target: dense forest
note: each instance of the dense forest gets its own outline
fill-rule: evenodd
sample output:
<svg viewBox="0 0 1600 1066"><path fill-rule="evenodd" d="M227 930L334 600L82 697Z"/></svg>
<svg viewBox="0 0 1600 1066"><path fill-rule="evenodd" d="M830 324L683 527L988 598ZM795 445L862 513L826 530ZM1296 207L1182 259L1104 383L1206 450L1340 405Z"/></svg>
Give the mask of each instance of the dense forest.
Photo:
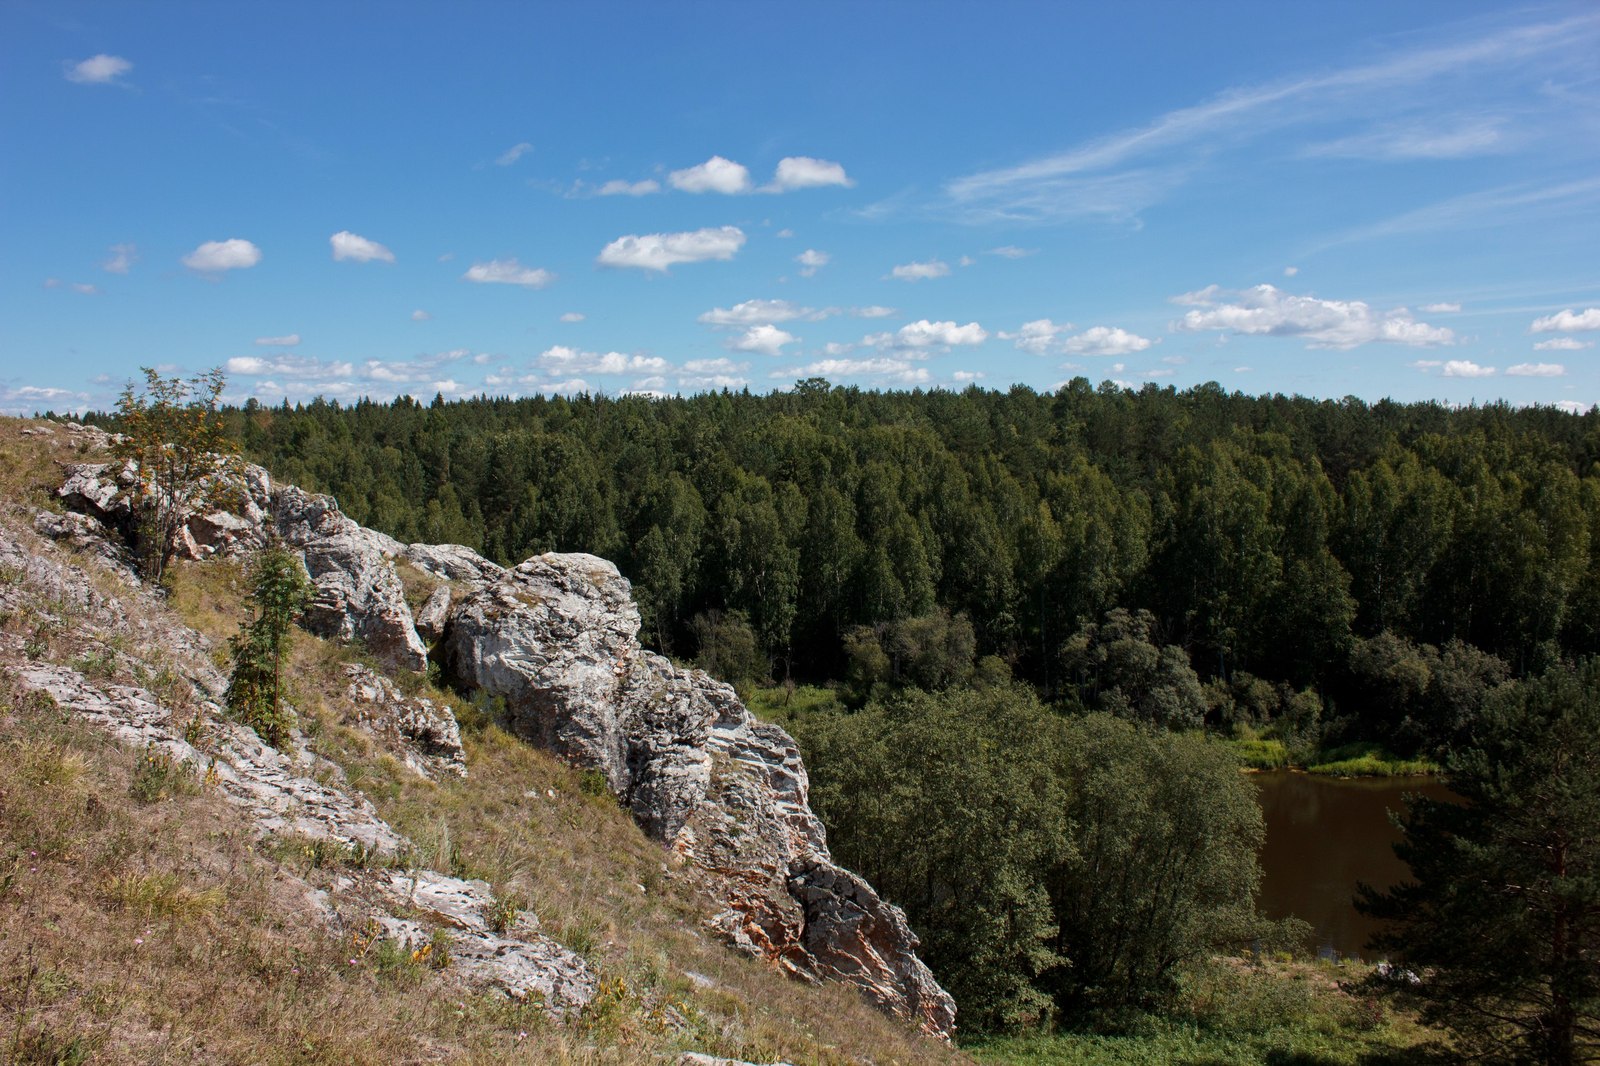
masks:
<svg viewBox="0 0 1600 1066"><path fill-rule="evenodd" d="M811 380L770 396L725 392L675 398L585 396L259 407L227 412L246 454L283 478L334 495L353 518L405 540L465 543L507 564L546 550L588 551L613 559L635 584L648 641L678 656L719 663L727 675L857 681L861 699L882 679L930 688L984 664L1031 683L1047 701L1064 697L1173 724L1281 724L1299 737L1380 739L1401 752L1447 743L1485 684L1528 673L1561 655L1600 652L1600 416L1502 405L1471 407L1231 394L1214 385L1132 391L1077 379L1057 391L871 392Z"/></svg>

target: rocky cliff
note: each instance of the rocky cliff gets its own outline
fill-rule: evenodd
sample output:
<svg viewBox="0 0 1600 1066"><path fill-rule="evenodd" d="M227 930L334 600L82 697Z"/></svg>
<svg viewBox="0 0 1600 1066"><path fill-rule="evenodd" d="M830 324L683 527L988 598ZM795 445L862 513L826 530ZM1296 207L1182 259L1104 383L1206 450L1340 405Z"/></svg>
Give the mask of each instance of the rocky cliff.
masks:
<svg viewBox="0 0 1600 1066"><path fill-rule="evenodd" d="M180 556L245 555L275 537L300 553L317 591L305 624L322 635L359 642L390 667L420 671L428 662L428 637L456 684L503 699L510 720L524 737L602 775L641 827L704 877L722 906L705 921L737 948L770 960L800 979L849 981L880 1009L945 1036L954 1029L955 1006L914 952L917 942L901 911L830 859L823 828L808 806L806 772L794 742L781 728L754 720L730 687L643 649L630 586L609 561L582 554L544 554L508 571L460 546L405 545L351 521L331 498L276 484L260 467L248 467L234 510L192 515L178 535ZM412 754L405 760L423 773L463 772L455 728L433 707L411 707L380 675L352 672L350 689L375 708L370 728ZM58 495L70 509L126 532L131 471L115 464L79 464L70 468ZM453 922L486 910L482 886L418 883L407 889L413 909L419 892L442 902L429 912ZM439 584L413 617L397 567L400 562L431 576ZM47 516L40 531L61 539L95 537L73 516ZM557 999L570 984L576 1002L593 978L582 972L540 993ZM481 953L486 975L503 952L487 941ZM367 896L400 890L376 882L361 889ZM561 950L536 939L517 951ZM396 936L421 936L391 916ZM393 845L377 828L370 829L375 846ZM564 957L551 956L557 974L570 969ZM257 744L259 758L270 764L274 754ZM367 808L354 825L376 819ZM316 805L296 802L295 815Z"/></svg>

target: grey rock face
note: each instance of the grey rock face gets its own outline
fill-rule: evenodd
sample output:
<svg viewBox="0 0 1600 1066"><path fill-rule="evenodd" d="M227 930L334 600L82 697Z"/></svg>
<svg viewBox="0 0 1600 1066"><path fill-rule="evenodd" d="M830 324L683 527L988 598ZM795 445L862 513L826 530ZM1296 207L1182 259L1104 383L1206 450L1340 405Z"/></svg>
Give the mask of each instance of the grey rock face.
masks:
<svg viewBox="0 0 1600 1066"><path fill-rule="evenodd" d="M48 694L56 707L143 751L159 751L183 765L245 814L256 833L328 841L377 855L393 855L409 847L361 794L343 787L337 767L307 752L287 753L266 746L251 730L224 717L216 700L226 683L209 658L208 640L174 620L160 601L121 568L95 559L90 564L110 571L97 580L45 540L27 543L0 519L0 563L12 577L0 585L0 609L45 611L44 621L71 625L76 636L134 649L124 653L147 676L166 670L181 678L189 699L180 711L150 689L87 675L48 654L36 659L25 653L23 635L0 629L0 670L25 692ZM354 869L323 891L302 883L304 899L340 932L373 924L386 936L416 949L442 931L449 933L450 971L471 984L519 998L536 997L557 1017L576 1013L594 997L598 982L585 960L538 932L538 920L528 913L503 935L493 931L488 918L496 902L488 886L427 870ZM453 732L454 719L428 722L428 727ZM280 869L278 876L293 883L295 875Z"/></svg>
<svg viewBox="0 0 1600 1066"><path fill-rule="evenodd" d="M404 558L420 569L444 579L482 584L499 579L506 572L504 568L484 558L472 549L462 545L431 545L416 543L404 548Z"/></svg>
<svg viewBox="0 0 1600 1066"><path fill-rule="evenodd" d="M737 947L773 961L804 980L848 980L886 1012L909 1019L928 1032L946 1035L954 1028L954 1004L914 953L917 942L900 910L881 900L862 879L832 864L823 828L808 806L808 780L795 742L781 728L754 721L730 687L644 650L636 640L640 622L629 586L612 564L590 555L552 553L531 559L465 598L453 611L443 646L447 662L459 680L504 699L514 723L526 736L579 764L600 770L643 828L705 873L725 905L709 922Z"/></svg>
<svg viewBox="0 0 1600 1066"><path fill-rule="evenodd" d="M354 724L376 737L399 756L406 765L421 776L432 778L444 774L465 777L467 770L458 724L450 709L427 698L407 696L385 677L358 664L344 667L348 683L347 693L355 707Z"/></svg>
<svg viewBox="0 0 1600 1066"><path fill-rule="evenodd" d="M306 618L307 628L329 638L363 641L376 657L399 667L420 671L426 668L426 650L418 636L392 561L406 549L392 538L360 526L341 512L332 497L307 493L295 486L274 486L266 469L246 465L241 484L231 486L236 508L188 515L178 535L178 557L191 559L247 554L264 546L274 534L300 551L317 591ZM66 505L127 534L133 516L129 493L136 477L132 465L74 464L58 494Z"/></svg>
<svg viewBox="0 0 1600 1066"><path fill-rule="evenodd" d="M443 634L447 623L453 598L449 585L442 585L433 591L415 615L415 627L418 634L425 642L431 643L438 640Z"/></svg>

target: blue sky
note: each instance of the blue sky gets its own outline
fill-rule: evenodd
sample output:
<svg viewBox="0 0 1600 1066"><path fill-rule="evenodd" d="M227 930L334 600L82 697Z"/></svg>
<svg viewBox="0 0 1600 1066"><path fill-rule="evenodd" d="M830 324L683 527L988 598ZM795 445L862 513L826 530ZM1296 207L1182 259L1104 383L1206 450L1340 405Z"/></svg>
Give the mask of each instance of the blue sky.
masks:
<svg viewBox="0 0 1600 1066"><path fill-rule="evenodd" d="M1600 7L1590 3L1101 4L914 3L448 4L9 3L0 18L0 412L106 407L143 364L182 374L223 365L233 398L387 397L783 388L806 376L872 387L1054 387L1070 377L1327 396L1591 405L1600 390Z"/></svg>

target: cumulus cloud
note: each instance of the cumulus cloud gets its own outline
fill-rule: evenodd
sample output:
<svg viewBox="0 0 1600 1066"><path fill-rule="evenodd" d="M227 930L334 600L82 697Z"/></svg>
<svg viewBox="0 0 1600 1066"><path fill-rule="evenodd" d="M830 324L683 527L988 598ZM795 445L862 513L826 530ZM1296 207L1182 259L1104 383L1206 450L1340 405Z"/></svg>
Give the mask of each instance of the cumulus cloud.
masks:
<svg viewBox="0 0 1600 1066"><path fill-rule="evenodd" d="M247 376L259 376L269 374L289 376L304 381L348 380L355 374L352 363L341 361L325 363L314 357L293 356L285 354L273 357L244 356L229 358L224 367L229 374Z"/></svg>
<svg viewBox="0 0 1600 1066"><path fill-rule="evenodd" d="M1026 322L1015 332L1001 331L998 335L1001 339L1012 340L1018 350L1037 355L1047 354L1052 348L1057 335L1073 327L1071 323L1058 324L1047 318Z"/></svg>
<svg viewBox="0 0 1600 1066"><path fill-rule="evenodd" d="M814 276L820 268L828 264L831 258L829 254L813 249L807 249L795 258L795 262L799 263L801 267L800 272L801 276L806 277Z"/></svg>
<svg viewBox="0 0 1600 1066"><path fill-rule="evenodd" d="M1458 302L1442 302L1421 305L1420 310L1425 313L1435 314L1440 313L1455 313L1460 312L1462 305Z"/></svg>
<svg viewBox="0 0 1600 1066"><path fill-rule="evenodd" d="M120 84L121 77L133 69L133 63L122 57L105 54L98 54L92 57L75 63L67 61L65 65L65 77L72 82L82 84Z"/></svg>
<svg viewBox="0 0 1600 1066"><path fill-rule="evenodd" d="M250 240L231 238L223 241L210 241L202 243L193 251L182 258L181 262L187 267L201 273L215 274L234 269L246 269L256 265L261 261L262 253Z"/></svg>
<svg viewBox="0 0 1600 1066"><path fill-rule="evenodd" d="M622 236L611 242L602 249L597 261L604 266L637 268L665 272L671 265L716 260L731 260L747 240L743 231L733 225L686 232Z"/></svg>
<svg viewBox="0 0 1600 1066"><path fill-rule="evenodd" d="M848 377L868 377L895 384L910 385L926 383L932 379L926 367L916 365L906 360L893 358L845 359L830 358L799 366L780 369L769 374L770 378Z"/></svg>
<svg viewBox="0 0 1600 1066"><path fill-rule="evenodd" d="M559 321L566 323L575 323L584 321L586 316L579 312L566 312L559 317Z"/></svg>
<svg viewBox="0 0 1600 1066"><path fill-rule="evenodd" d="M852 187L855 183L848 177L842 165L838 163L804 156L782 158L777 166L772 184L768 188L774 191L787 191L799 189L832 186Z"/></svg>
<svg viewBox="0 0 1600 1066"><path fill-rule="evenodd" d="M660 183L653 179L646 179L635 182L630 182L623 179L613 179L602 184L596 191L596 195L603 196L622 196L639 197L652 194L660 191Z"/></svg>
<svg viewBox="0 0 1600 1066"><path fill-rule="evenodd" d="M440 386L455 384L441 375L442 368L472 354L470 349L458 348L410 360L389 361L370 359L365 361L357 372L361 379L389 384L425 386L429 392L443 392L450 391Z"/></svg>
<svg viewBox="0 0 1600 1066"><path fill-rule="evenodd" d="M254 342L257 346L272 347L292 347L301 343L301 337L297 332L286 335L276 336L265 336L256 338Z"/></svg>
<svg viewBox="0 0 1600 1066"><path fill-rule="evenodd" d="M1566 412L1579 415L1587 413L1595 405L1576 401L1557 401L1554 406Z"/></svg>
<svg viewBox="0 0 1600 1066"><path fill-rule="evenodd" d="M1538 351L1579 351L1594 346L1594 341L1582 341L1572 337L1557 337L1549 340L1535 343L1533 347Z"/></svg>
<svg viewBox="0 0 1600 1066"><path fill-rule="evenodd" d="M699 323L719 327L742 326L789 321L800 319L815 319L822 316L811 308L798 305L784 299L750 299L737 304L730 308L715 308L698 316Z"/></svg>
<svg viewBox="0 0 1600 1066"><path fill-rule="evenodd" d="M670 172L668 180L673 187L682 191L698 194L712 192L731 195L749 192L751 188L750 176L747 167L715 154L703 164Z"/></svg>
<svg viewBox="0 0 1600 1066"><path fill-rule="evenodd" d="M1156 342L1117 327L1096 326L1065 340L1060 347L1062 351L1069 354L1114 356L1136 353L1146 349Z"/></svg>
<svg viewBox="0 0 1600 1066"><path fill-rule="evenodd" d="M951 269L947 263L937 260L915 261L911 263L894 266L889 277L895 279L909 281L915 281L943 277L949 275Z"/></svg>
<svg viewBox="0 0 1600 1066"><path fill-rule="evenodd" d="M1453 344L1456 336L1450 329L1415 321L1405 307L1380 313L1361 301L1334 301L1290 294L1266 283L1241 291L1225 291L1215 285L1173 298L1174 302L1195 307L1172 327L1188 331L1225 330L1236 334L1304 337L1311 348L1348 349L1368 342L1387 342L1419 347Z"/></svg>
<svg viewBox="0 0 1600 1066"><path fill-rule="evenodd" d="M1600 330L1600 308L1589 308L1581 312L1566 309L1552 315L1535 319L1530 328L1532 332L1570 332Z"/></svg>
<svg viewBox="0 0 1600 1066"><path fill-rule="evenodd" d="M382 244L347 231L338 231L329 238L333 260L338 261L368 262L375 261L392 263L396 260L391 250Z"/></svg>
<svg viewBox="0 0 1600 1066"><path fill-rule="evenodd" d="M779 354L783 347L796 341L796 337L772 324L762 324L751 327L739 336L728 341L728 347L733 350L757 353L770 356Z"/></svg>
<svg viewBox="0 0 1600 1066"><path fill-rule="evenodd" d="M1475 378L1491 376L1496 373L1496 368L1491 366L1482 366L1468 360L1452 360L1444 362L1442 372L1444 377Z"/></svg>
<svg viewBox="0 0 1600 1066"><path fill-rule="evenodd" d="M545 350L534 361L535 365L551 374L564 375L593 374L659 373L671 369L670 364L662 357L631 355L613 351L601 353L580 350L568 346L556 345Z"/></svg>
<svg viewBox="0 0 1600 1066"><path fill-rule="evenodd" d="M423 309L416 309L411 313L410 317L412 321L420 322L430 320L432 316L429 312Z"/></svg>
<svg viewBox="0 0 1600 1066"><path fill-rule="evenodd" d="M1561 364L1543 363L1524 363L1508 367L1505 372L1509 376L1552 377L1564 376L1566 372L1565 366Z"/></svg>
<svg viewBox="0 0 1600 1066"><path fill-rule="evenodd" d="M533 145L528 142L521 142L504 151L496 160L497 165L502 166L512 165L524 155L533 150Z"/></svg>
<svg viewBox="0 0 1600 1066"><path fill-rule="evenodd" d="M750 383L743 373L749 369L749 363L737 363L725 358L689 360L683 364L677 380L681 388L702 389L741 388Z"/></svg>
<svg viewBox="0 0 1600 1066"><path fill-rule="evenodd" d="M12 386L0 384L0 413L12 415L29 415L44 409L65 410L80 410L88 404L90 397L88 393L53 386Z"/></svg>
<svg viewBox="0 0 1600 1066"><path fill-rule="evenodd" d="M111 245L108 250L110 254L102 264L102 269L108 272L121 275L125 275L129 273L131 266L138 258L136 245L129 243Z"/></svg>
<svg viewBox="0 0 1600 1066"><path fill-rule="evenodd" d="M515 257L508 259L474 263L462 276L463 280L483 284L510 284L535 289L542 288L554 281L556 276L551 272L542 268L524 268Z"/></svg>
<svg viewBox="0 0 1600 1066"><path fill-rule="evenodd" d="M986 378L986 373L979 371L973 371L957 370L951 375L953 380L957 382L972 382Z"/></svg>
<svg viewBox="0 0 1600 1066"><path fill-rule="evenodd" d="M935 322L925 319L904 326L894 333L876 335L872 340L880 346L899 348L922 349L937 347L950 347L982 344L990 335L976 322L959 325L953 321Z"/></svg>

